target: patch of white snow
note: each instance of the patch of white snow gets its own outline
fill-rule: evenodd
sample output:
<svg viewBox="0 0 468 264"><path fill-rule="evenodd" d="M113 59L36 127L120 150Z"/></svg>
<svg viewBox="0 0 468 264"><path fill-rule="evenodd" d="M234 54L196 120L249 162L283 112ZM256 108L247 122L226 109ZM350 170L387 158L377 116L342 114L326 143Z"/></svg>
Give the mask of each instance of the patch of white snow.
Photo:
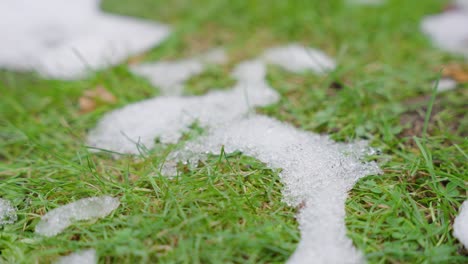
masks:
<svg viewBox="0 0 468 264"><path fill-rule="evenodd" d="M152 63L146 63L134 66L130 69L134 74L142 76L148 79L155 86L161 89L162 95L180 95L183 91L184 87L184 83L192 77L203 72L207 64L221 64L227 61L225 52L221 49L214 49L200 56L192 58L173 61L163 61Z"/></svg>
<svg viewBox="0 0 468 264"><path fill-rule="evenodd" d="M455 89L456 88L458 84L457 81L454 80L450 78L443 78L438 81L438 82L437 92L443 92Z"/></svg>
<svg viewBox="0 0 468 264"><path fill-rule="evenodd" d="M232 75L237 80L237 84L230 90L224 91L214 91L202 96L162 96L136 103L114 111L105 115L94 129L88 134L88 144L93 147L115 151L116 152L138 154L138 145L143 145L149 149L153 147L155 138L159 138L164 143L174 143L178 141L184 131L196 121L203 127L211 127L223 124L246 114L255 107L268 105L278 100L278 94L265 82L266 68L261 61L248 61L237 66Z"/></svg>
<svg viewBox="0 0 468 264"><path fill-rule="evenodd" d="M13 206L10 201L0 198L0 226L2 226L8 224L13 224L17 219L16 209Z"/></svg>
<svg viewBox="0 0 468 264"><path fill-rule="evenodd" d="M96 70L119 63L127 57L143 52L160 43L169 33L168 27L160 24L122 16L106 14L99 10L99 0L0 0L0 34L2 38L0 45L0 67L14 70L35 71L46 77L64 79L76 79L84 76L92 70Z"/></svg>
<svg viewBox="0 0 468 264"><path fill-rule="evenodd" d="M265 51L262 57L267 63L277 65L289 71L296 72L302 72L307 70L311 70L319 74L328 72L336 67L335 61L326 55L326 54L319 50L311 48L307 48L297 44L290 44L290 45L272 48Z"/></svg>
<svg viewBox="0 0 468 264"><path fill-rule="evenodd" d="M73 253L69 255L62 257L55 262L53 263L58 264L94 264L98 262L98 260L96 252L94 249L90 249L81 251Z"/></svg>
<svg viewBox="0 0 468 264"><path fill-rule="evenodd" d="M468 200L467 200L461 205L459 215L455 218L453 226L454 231L453 232L454 237L456 237L468 250Z"/></svg>
<svg viewBox="0 0 468 264"><path fill-rule="evenodd" d="M170 160L195 164L208 153L218 154L223 146L226 153L240 151L246 155L254 157L265 163L270 167L281 169L280 176L284 186L283 192L285 201L291 206L304 205L297 218L300 225L301 234L302 238L295 253L291 257L288 263L365 263L363 256L353 245L351 240L346 236L345 215L345 204L347 193L360 178L370 174L380 174L380 168L373 162L360 161L370 148L361 144L355 144L335 143L327 137L299 130L291 126L268 117L254 115L250 117L232 121L224 126L211 129L209 133L195 141L187 143L183 149L170 154ZM162 172L174 172L174 162L168 162Z"/></svg>
<svg viewBox="0 0 468 264"><path fill-rule="evenodd" d="M100 197L95 197L85 198L54 209L45 214L41 219L41 221L36 225L35 232L41 235L48 236L53 236L58 234L71 225L73 221L87 220L105 217L117 208L120 204L119 199L108 196L102 196Z"/></svg>
<svg viewBox="0 0 468 264"><path fill-rule="evenodd" d="M436 46L446 51L456 54L460 54L468 57L468 9L461 8L453 10L450 10L437 15L428 16L423 19L421 25L422 31L430 37ZM458 1L461 6L466 8L468 5L467 1Z"/></svg>

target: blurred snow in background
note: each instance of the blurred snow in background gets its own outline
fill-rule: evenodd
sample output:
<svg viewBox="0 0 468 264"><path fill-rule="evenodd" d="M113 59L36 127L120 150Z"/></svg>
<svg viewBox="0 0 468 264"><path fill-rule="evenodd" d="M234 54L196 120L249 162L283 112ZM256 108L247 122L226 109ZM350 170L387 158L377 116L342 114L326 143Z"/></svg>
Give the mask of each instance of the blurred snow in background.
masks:
<svg viewBox="0 0 468 264"><path fill-rule="evenodd" d="M119 63L128 57L145 51L160 43L169 34L169 28L162 24L121 16L103 13L99 8L99 0L0 0L0 68L25 71L36 71L45 77L63 79L76 79L84 76L90 71L98 70Z"/></svg>

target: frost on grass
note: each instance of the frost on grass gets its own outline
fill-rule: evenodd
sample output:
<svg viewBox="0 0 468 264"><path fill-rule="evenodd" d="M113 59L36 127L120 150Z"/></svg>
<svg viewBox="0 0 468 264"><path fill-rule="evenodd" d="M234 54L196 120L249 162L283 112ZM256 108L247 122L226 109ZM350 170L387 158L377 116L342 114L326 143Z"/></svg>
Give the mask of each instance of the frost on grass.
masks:
<svg viewBox="0 0 468 264"><path fill-rule="evenodd" d="M0 42L0 67L15 70L34 70L46 77L65 79L74 79L82 77L90 70L97 70L108 66L117 64L129 56L143 52L160 43L169 33L169 28L161 24L115 15L105 14L99 10L99 0L0 0L0 34L3 38Z"/></svg>
<svg viewBox="0 0 468 264"><path fill-rule="evenodd" d="M226 125L211 129L207 135L186 144L184 148L171 154L169 160L195 164L209 153L218 154L223 146L226 153L240 151L246 155L254 157L265 163L270 167L281 169L280 177L284 186L283 194L286 202L291 206L302 207L297 218L299 223L302 237L297 249L290 259L289 263L358 263L363 263L364 259L361 253L353 247L352 242L346 235L345 218L345 202L348 192L358 179L367 175L380 173L378 166L373 162L360 161L369 150L363 143L347 144L334 142L327 137L299 130L291 126L265 116L254 115L249 117L233 121ZM176 169L172 167L175 162L169 162L162 171L166 173L173 173Z"/></svg>
<svg viewBox="0 0 468 264"><path fill-rule="evenodd" d="M202 96L166 96L158 97L133 104L105 115L95 128L88 134L88 142L90 146L122 153L129 153L138 154L140 145L149 149L153 147L155 139L159 138L162 143L174 143L178 141L184 131L196 121L203 127L213 127L223 124L246 114L255 107L271 104L278 99L277 93L269 87L265 80L266 68L262 62L256 61L248 61L237 66L232 75L237 80L237 84L230 90L224 91L214 91Z"/></svg>
<svg viewBox="0 0 468 264"><path fill-rule="evenodd" d="M466 200L462 205L460 209L460 213L459 214L455 219L453 226L454 231L453 232L454 237L456 237L468 250L468 200Z"/></svg>
<svg viewBox="0 0 468 264"><path fill-rule="evenodd" d="M41 235L48 236L53 236L58 234L71 225L73 221L88 220L105 217L118 207L120 204L119 199L107 196L102 196L100 197L95 197L85 198L54 209L45 214L41 219L41 220L36 226L35 232Z"/></svg>
<svg viewBox="0 0 468 264"><path fill-rule="evenodd" d="M324 73L334 69L336 66L334 60L327 56L326 54L319 50L311 48L307 48L297 44L292 44L285 46L272 48L265 51L262 57L267 63L277 65L289 71L296 72L300 72L308 70L311 70L317 73Z"/></svg>
<svg viewBox="0 0 468 264"><path fill-rule="evenodd" d="M443 12L441 14L429 16L424 18L421 24L422 31L428 35L431 38L435 45L444 50L456 54L460 54L468 57L468 0L458 0L456 2L457 8Z"/></svg>
<svg viewBox="0 0 468 264"><path fill-rule="evenodd" d="M152 63L147 63L133 66L131 70L134 74L142 76L148 79L151 83L153 85L161 89L162 94L167 95L179 95L183 92L184 84L187 81L192 77L203 72L207 64L221 64L227 61L225 52L221 49L214 49L202 55L192 58L173 61L164 61Z"/></svg>
<svg viewBox="0 0 468 264"><path fill-rule="evenodd" d="M0 198L0 226L2 226L8 224L13 224L17 219L16 209L13 206L10 201Z"/></svg>
<svg viewBox="0 0 468 264"><path fill-rule="evenodd" d="M89 250L85 250L73 253L69 255L62 257L55 262L53 263L58 264L93 264L97 263L97 258L96 251L93 249L87 249Z"/></svg>

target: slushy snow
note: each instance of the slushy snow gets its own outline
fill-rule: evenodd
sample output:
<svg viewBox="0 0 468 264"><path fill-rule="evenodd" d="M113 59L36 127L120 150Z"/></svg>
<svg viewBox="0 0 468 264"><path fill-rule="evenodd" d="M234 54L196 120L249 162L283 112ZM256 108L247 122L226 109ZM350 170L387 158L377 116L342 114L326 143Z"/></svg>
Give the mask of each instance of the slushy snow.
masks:
<svg viewBox="0 0 468 264"><path fill-rule="evenodd" d="M454 237L455 237L463 244L466 249L468 249L468 200L467 200L461 205L459 215L455 218L453 226L454 231L453 232Z"/></svg>
<svg viewBox="0 0 468 264"><path fill-rule="evenodd" d="M447 11L437 15L432 15L424 18L421 25L422 31L428 35L431 38L435 45L444 50L456 54L460 54L468 57L468 0L456 0L457 9Z"/></svg>
<svg viewBox="0 0 468 264"><path fill-rule="evenodd" d="M73 221L88 220L105 217L117 208L120 204L119 199L108 196L103 196L99 197L95 197L85 198L54 209L45 214L41 219L41 221L36 225L35 232L38 234L46 236L55 236L71 225Z"/></svg>
<svg viewBox="0 0 468 264"><path fill-rule="evenodd" d="M221 49L215 49L196 57L172 61L163 61L152 63L146 63L134 66L130 69L134 74L142 76L148 79L152 84L160 89L163 95L178 95L182 94L184 87L184 83L194 76L202 73L205 68L208 64L221 64L227 61L225 52Z"/></svg>
<svg viewBox="0 0 468 264"><path fill-rule="evenodd" d="M16 222L17 218L16 210L13 206L10 201L0 198L0 226L6 225L7 224L11 224L15 222Z"/></svg>
<svg viewBox="0 0 468 264"><path fill-rule="evenodd" d="M106 14L99 10L99 0L0 0L0 34L2 38L0 45L0 68L6 68L14 70L35 71L46 77L64 79L76 79L85 76L89 71L96 70L119 63L128 57L145 51L160 43L169 34L169 27L160 24L122 16Z"/></svg>
<svg viewBox="0 0 468 264"><path fill-rule="evenodd" d="M290 258L289 263L323 263L363 263L364 259L361 253L353 247L352 241L346 236L345 218L345 204L347 193L353 186L358 179L367 175L380 173L378 166L373 162L365 163L360 161L369 150L364 143L347 144L334 142L327 137L299 130L291 126L266 116L253 115L249 117L233 121L224 126L211 129L207 135L186 144L184 148L171 154L168 160L194 164L198 164L198 160L204 160L206 153L219 154L222 147L227 154L239 151L246 155L254 157L265 163L271 168L281 169L280 177L284 186L283 193L285 201L291 206L297 207L304 205L297 218L300 225L301 234L302 238L295 253ZM168 162L162 173L175 173L175 162Z"/></svg>
<svg viewBox="0 0 468 264"><path fill-rule="evenodd" d="M80 251L78 252L72 253L69 255L62 257L55 262L53 263L58 264L94 264L98 262L98 257L97 259L96 251L93 249L89 249L87 250Z"/></svg>

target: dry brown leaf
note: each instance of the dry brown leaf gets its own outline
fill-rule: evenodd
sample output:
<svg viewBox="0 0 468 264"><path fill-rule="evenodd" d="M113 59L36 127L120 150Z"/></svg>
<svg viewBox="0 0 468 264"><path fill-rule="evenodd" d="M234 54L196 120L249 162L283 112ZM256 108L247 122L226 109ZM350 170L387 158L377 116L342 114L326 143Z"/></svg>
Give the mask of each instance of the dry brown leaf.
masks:
<svg viewBox="0 0 468 264"><path fill-rule="evenodd" d="M99 105L108 104L113 104L117 102L117 98L115 96L102 86L97 86L96 88L89 90L84 91L83 95L79 99L79 103L80 113L88 113L94 111Z"/></svg>
<svg viewBox="0 0 468 264"><path fill-rule="evenodd" d="M459 83L468 83L468 64L463 64L454 63L443 66L442 74L444 77L448 77L458 82Z"/></svg>

